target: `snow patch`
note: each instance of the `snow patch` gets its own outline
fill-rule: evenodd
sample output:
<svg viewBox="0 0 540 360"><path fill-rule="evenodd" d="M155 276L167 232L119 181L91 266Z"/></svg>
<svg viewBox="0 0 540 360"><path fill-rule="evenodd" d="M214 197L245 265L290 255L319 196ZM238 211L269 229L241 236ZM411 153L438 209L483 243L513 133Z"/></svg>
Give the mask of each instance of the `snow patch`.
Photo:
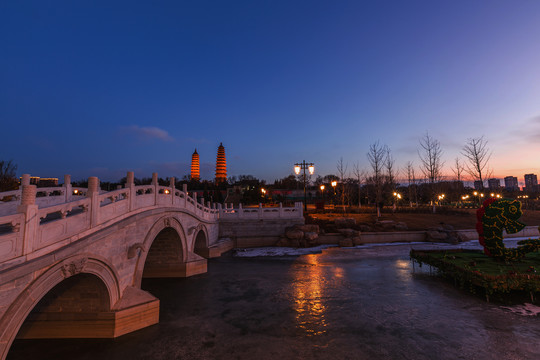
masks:
<svg viewBox="0 0 540 360"><path fill-rule="evenodd" d="M526 303L522 305L510 306L501 306L501 309L520 315L525 316L538 316L540 313L540 306L533 305L533 304Z"/></svg>
<svg viewBox="0 0 540 360"><path fill-rule="evenodd" d="M401 247L405 246L410 249L423 250L449 250L453 249L476 250L484 250L477 239L457 244L442 243L420 242L405 242L383 243L364 244L345 248L346 249L372 249L384 247ZM233 255L237 257L269 257L292 256L299 256L309 254L315 254L320 253L325 249L332 247L337 247L337 245L326 244L308 248L276 247L263 247L257 248L235 249ZM504 239L505 246L510 247L516 247L518 241L530 239L529 237Z"/></svg>

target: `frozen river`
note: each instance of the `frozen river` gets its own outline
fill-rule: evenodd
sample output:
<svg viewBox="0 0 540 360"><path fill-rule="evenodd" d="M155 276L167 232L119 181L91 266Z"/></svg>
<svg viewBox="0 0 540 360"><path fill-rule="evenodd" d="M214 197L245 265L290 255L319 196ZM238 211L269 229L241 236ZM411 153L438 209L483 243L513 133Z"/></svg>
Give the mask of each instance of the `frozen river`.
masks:
<svg viewBox="0 0 540 360"><path fill-rule="evenodd" d="M408 244L387 246L369 246L348 249L328 248L321 253L298 256L285 255L274 249L239 252L237 257L230 255L209 261L208 273L185 279L165 279L144 281L143 287L161 300L160 324L112 340L31 340L15 342L9 355L10 359L322 359L540 359L540 321L537 307L530 305L505 306L485 302L483 298L467 294L429 274L426 267L413 271L408 255L410 248L435 248L433 244ZM467 247L476 247L476 243L468 243ZM250 257L269 254L278 256Z"/></svg>

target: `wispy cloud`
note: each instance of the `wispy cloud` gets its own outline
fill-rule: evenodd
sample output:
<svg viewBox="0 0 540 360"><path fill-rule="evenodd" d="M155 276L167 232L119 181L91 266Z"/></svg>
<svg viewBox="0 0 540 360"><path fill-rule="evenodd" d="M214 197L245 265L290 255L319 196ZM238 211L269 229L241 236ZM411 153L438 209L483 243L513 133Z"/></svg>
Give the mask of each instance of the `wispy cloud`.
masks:
<svg viewBox="0 0 540 360"><path fill-rule="evenodd" d="M174 141L174 139L169 135L167 131L156 127L141 127L137 125L132 125L125 127L121 127L121 130L135 135L148 140L152 140L154 139L166 141Z"/></svg>

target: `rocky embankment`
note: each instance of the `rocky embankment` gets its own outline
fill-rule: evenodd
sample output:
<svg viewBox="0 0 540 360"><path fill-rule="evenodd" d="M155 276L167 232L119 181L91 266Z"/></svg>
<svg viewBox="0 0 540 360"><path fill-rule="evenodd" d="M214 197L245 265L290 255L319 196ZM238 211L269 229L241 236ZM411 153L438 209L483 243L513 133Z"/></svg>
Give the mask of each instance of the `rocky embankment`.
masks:
<svg viewBox="0 0 540 360"><path fill-rule="evenodd" d="M296 225L286 229L285 233L276 244L276 246L289 247L309 247L329 243L334 243L344 247L350 247L367 243L375 234L380 237L393 237L397 234L409 235L414 232L408 232L408 228L406 223L389 220L377 221L372 224L357 224L354 218L337 218L332 221L328 221L318 224ZM445 224L441 224L440 226L427 229L424 231L414 231L415 241L440 242L455 244L470 240L463 232L456 231L451 225Z"/></svg>

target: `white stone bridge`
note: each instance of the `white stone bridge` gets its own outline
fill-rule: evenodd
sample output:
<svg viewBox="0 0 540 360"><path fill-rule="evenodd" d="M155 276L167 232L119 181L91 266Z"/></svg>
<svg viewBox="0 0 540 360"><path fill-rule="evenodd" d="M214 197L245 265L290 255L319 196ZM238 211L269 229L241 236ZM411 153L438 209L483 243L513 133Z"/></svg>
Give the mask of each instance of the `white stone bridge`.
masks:
<svg viewBox="0 0 540 360"><path fill-rule="evenodd" d="M249 224L249 236L257 235L253 229L268 220L273 224L280 221L284 224L303 222L302 208L298 204L292 208L271 208L233 209L214 204L198 202L196 194L190 197L186 187L176 189L173 177L169 186L159 186L155 173L151 185L134 186L134 174L129 172L126 187L108 192L100 191L98 178L89 177L88 188L73 188L68 174L62 187L38 188L29 184L29 175L23 175L21 190L0 193L0 304L0 358L5 359L14 338L110 338L119 336L159 322L159 300L141 289L142 277L185 277L207 272L207 258L218 256L233 247L236 239L220 239L220 222L225 222L229 231L236 224Z"/></svg>

